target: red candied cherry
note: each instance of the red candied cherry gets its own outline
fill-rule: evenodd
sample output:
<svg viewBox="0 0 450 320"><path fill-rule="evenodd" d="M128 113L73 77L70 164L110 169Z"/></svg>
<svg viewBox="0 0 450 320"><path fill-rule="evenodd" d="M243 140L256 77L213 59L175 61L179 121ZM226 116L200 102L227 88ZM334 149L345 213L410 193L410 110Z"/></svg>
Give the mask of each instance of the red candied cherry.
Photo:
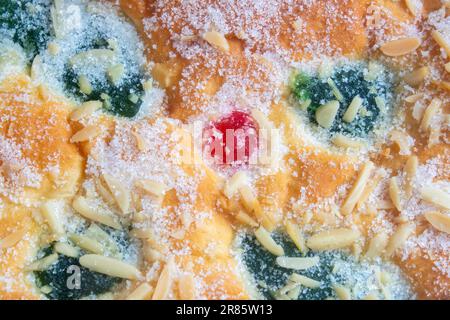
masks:
<svg viewBox="0 0 450 320"><path fill-rule="evenodd" d="M256 122L248 113L240 111L233 111L232 113L223 117L216 121L211 122L207 128L205 128L203 135L204 147L206 154L211 156L217 164L224 165L240 165L244 164L248 165L253 154L258 148L259 141L258 132L258 126Z"/></svg>

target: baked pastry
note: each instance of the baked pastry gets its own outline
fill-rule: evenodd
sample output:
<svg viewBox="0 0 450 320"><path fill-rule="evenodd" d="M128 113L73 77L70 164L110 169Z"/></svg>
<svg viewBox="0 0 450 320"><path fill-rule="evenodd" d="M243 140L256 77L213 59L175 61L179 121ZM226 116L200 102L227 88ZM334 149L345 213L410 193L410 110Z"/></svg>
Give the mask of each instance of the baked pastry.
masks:
<svg viewBox="0 0 450 320"><path fill-rule="evenodd" d="M449 2L444 0L364 1L290 1L194 1L130 0L122 1L52 0L0 1L0 299L450 299L449 265L450 201L448 132L450 31Z"/></svg>

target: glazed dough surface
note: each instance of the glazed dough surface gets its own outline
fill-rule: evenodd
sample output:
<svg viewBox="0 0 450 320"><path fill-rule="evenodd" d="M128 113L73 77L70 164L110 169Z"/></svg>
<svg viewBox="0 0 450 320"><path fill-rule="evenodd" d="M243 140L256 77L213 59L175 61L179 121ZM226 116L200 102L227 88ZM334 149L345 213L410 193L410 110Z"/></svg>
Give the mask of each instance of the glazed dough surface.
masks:
<svg viewBox="0 0 450 320"><path fill-rule="evenodd" d="M128 280L116 289L111 298L124 299L145 283L151 287L143 298L243 299L256 298L254 281L250 281L235 241L244 232L253 233L261 224L269 231L285 231L288 223L296 224L307 239L326 230L346 229L359 232L358 240L345 247L359 261L363 262L373 239L383 232L393 244L397 231L408 225L413 229L391 256L379 257L379 265L397 265L414 292L409 298L430 299L450 299L449 262L449 234L432 226L423 214L436 211L445 216L448 231L449 209L424 200L420 190L431 185L450 196L449 114L449 73L444 66L450 54L431 37L434 30L449 31L449 6L438 0L424 1L415 17L404 1L288 1L195 1L127 0L114 2L135 26L142 40L148 62L146 71L153 77L153 87L164 92L163 102L146 105L147 113L129 120L98 111L81 120L71 121L71 113L80 106L24 74L9 77L0 84L0 237L3 241L13 234L22 232L22 239L4 250L0 241L0 299L28 299L43 298L26 268L34 259L41 248L59 239L40 215L42 203L61 200L65 208L63 221L71 223L84 221L71 206L78 195L92 200L128 229L138 244L136 265L143 277ZM378 61L395 74L396 84L392 115L358 150L335 147L322 129L316 130L292 101L290 83L293 73L298 70L317 71L329 62ZM221 167L196 158L195 165L182 162L197 137L188 125L205 124L221 118L234 110L261 114L265 123L279 132L275 164L233 169ZM347 214L343 214L343 206L366 163L374 164L367 187L374 184L366 199ZM260 211L250 208L239 190L229 197L224 189L238 170L246 173L248 185ZM385 55L380 48L385 43L402 38L420 38L420 48L397 58ZM413 86L404 83L405 76L424 65L430 69L427 77ZM441 102L429 128L421 129L424 114L434 98ZM86 141L72 142L71 138L87 126L100 127L100 132ZM402 209L396 209L389 190L392 177L400 184ZM139 186L144 180L164 185L164 193L155 195ZM406 164L413 155L418 157L418 166L414 177L408 181ZM126 199L118 200L117 191L108 184L108 176L117 180ZM213 32L220 37L219 43L208 41L207 32ZM408 197L404 191L409 182L413 189ZM251 218L250 225L243 222L242 213Z"/></svg>

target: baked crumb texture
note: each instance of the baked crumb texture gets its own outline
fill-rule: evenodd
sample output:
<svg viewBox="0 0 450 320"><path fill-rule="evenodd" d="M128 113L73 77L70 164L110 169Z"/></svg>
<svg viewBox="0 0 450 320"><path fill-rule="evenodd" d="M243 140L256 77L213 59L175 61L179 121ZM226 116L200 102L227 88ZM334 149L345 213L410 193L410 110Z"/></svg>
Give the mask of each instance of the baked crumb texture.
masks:
<svg viewBox="0 0 450 320"><path fill-rule="evenodd" d="M449 145L450 67L450 6L448 0L276 0L228 0L186 1L176 0L72 1L56 0L0 1L0 299L343 299L450 299L450 158ZM261 164L223 162L219 165L200 156L202 128L226 128L276 131L269 137L259 135L257 149L268 139L272 151Z"/></svg>

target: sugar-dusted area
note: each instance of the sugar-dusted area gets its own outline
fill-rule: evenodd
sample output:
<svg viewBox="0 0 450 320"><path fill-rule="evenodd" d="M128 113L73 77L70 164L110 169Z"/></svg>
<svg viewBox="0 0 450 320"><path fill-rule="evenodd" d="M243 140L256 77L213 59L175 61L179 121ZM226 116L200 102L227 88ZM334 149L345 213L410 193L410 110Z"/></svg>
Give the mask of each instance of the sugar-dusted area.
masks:
<svg viewBox="0 0 450 320"><path fill-rule="evenodd" d="M85 299L253 299L389 299L449 299L450 168L449 149L449 105L450 9L448 1L433 0L371 1L343 0L217 0L195 1L142 0L106 1L33 0L29 1L0 1L0 298ZM66 286L69 265L81 271L82 289L77 292ZM226 128L256 135L256 146L236 138L229 147ZM242 146L246 152L244 161L217 161L219 152L235 155ZM250 162L251 152L260 162ZM210 127L217 129L208 137Z"/></svg>

